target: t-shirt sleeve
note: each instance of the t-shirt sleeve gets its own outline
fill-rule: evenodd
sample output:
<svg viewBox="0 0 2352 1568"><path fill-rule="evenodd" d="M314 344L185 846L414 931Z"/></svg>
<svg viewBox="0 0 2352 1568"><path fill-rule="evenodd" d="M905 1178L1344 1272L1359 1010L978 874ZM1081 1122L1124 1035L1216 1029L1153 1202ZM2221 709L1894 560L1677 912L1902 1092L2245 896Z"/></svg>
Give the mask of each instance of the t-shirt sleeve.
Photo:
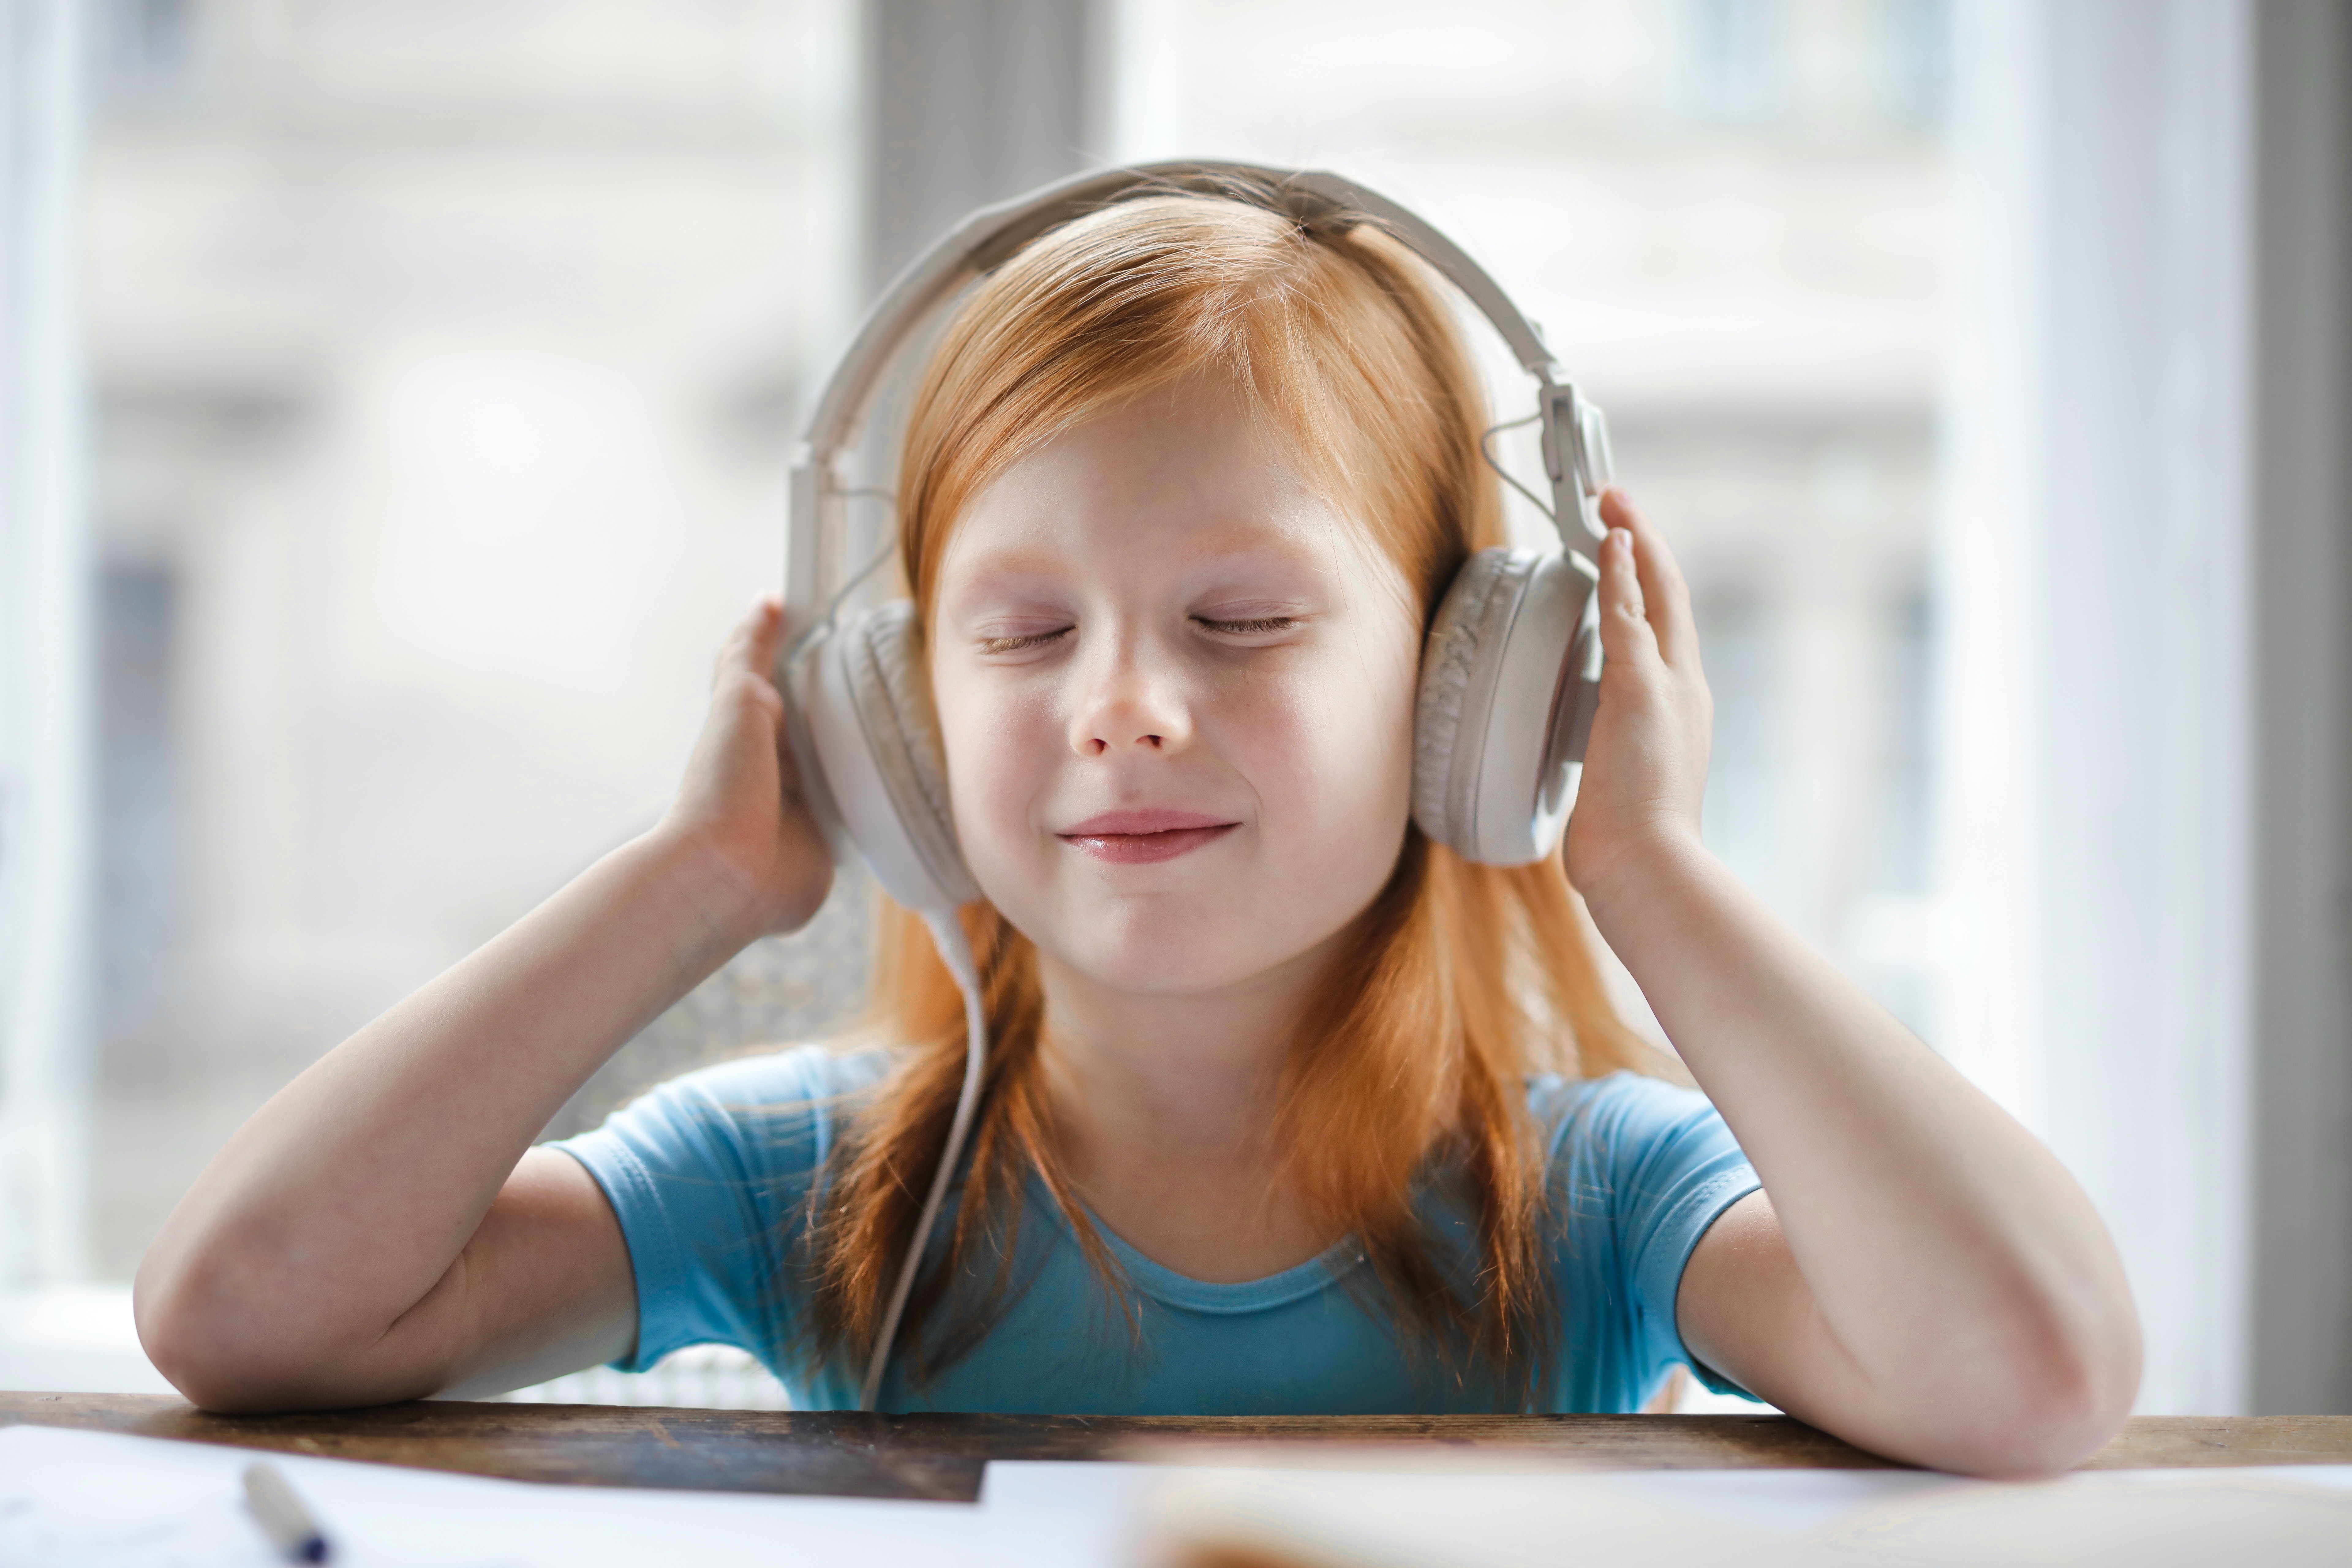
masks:
<svg viewBox="0 0 2352 1568"><path fill-rule="evenodd" d="M551 1144L583 1164L611 1202L629 1252L636 1288L639 1324L633 1353L611 1364L628 1373L646 1370L675 1350L701 1342L740 1346L774 1369L784 1360L800 1309L797 1268L810 1192L830 1147L841 1095L873 1077L856 1061L810 1047L723 1063L667 1082L614 1113L597 1130Z"/></svg>
<svg viewBox="0 0 2352 1568"><path fill-rule="evenodd" d="M1575 1106L1560 1125L1552 1164L1567 1182L1565 1199L1586 1230L1605 1231L1587 1250L1588 1260L1606 1259L1611 1298L1622 1303L1628 1321L1612 1347L1630 1359L1621 1386L1637 1393L1626 1402L1631 1408L1676 1363L1685 1365L1710 1390L1755 1397L1698 1362L1680 1337L1675 1309L1680 1280L1696 1243L1728 1207L1762 1184L1722 1119L1703 1094L1637 1074L1621 1073L1573 1087Z"/></svg>

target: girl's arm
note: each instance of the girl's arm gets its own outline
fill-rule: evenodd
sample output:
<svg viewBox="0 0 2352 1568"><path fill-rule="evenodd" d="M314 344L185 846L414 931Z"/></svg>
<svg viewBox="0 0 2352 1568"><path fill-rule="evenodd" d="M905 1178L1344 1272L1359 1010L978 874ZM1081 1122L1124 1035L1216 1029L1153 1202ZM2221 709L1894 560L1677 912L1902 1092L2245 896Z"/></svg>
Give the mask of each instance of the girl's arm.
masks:
<svg viewBox="0 0 2352 1568"><path fill-rule="evenodd" d="M636 1336L634 1279L616 1221L595 1182L569 1156L529 1145L569 1096L635 1032L756 936L804 924L830 887L830 859L797 797L781 735L782 700L769 676L782 633L778 605L757 605L719 658L710 710L677 802L657 828L609 855L511 928L322 1058L256 1113L200 1176L142 1261L134 1296L140 1335L155 1364L199 1405L226 1410L357 1405L459 1389L512 1386L625 1352Z"/></svg>
<svg viewBox="0 0 2352 1568"><path fill-rule="evenodd" d="M1601 934L1632 972L1685 1064L1725 1118L1767 1187L1732 1207L1697 1245L1679 1287L1678 1326L1699 1358L1791 1414L1877 1452L1937 1468L2005 1475L2062 1469L2088 1456L2116 1432L2137 1394L2141 1352L2138 1321L2117 1252L2085 1194L2042 1144L1788 929L1699 843L1698 816L1711 716L1686 587L1662 539L1616 491L1603 504L1612 530L1601 553L1605 676L1567 857Z"/></svg>

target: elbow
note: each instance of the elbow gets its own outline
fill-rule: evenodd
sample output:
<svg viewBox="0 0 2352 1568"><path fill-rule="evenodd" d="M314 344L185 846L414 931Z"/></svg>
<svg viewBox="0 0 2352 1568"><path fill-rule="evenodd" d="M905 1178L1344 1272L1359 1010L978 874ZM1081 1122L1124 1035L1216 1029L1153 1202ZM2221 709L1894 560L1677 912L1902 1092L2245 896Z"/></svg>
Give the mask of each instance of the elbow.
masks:
<svg viewBox="0 0 2352 1568"><path fill-rule="evenodd" d="M199 1409L223 1414L257 1414L318 1405L314 1361L299 1335L287 1332L260 1302L237 1287L235 1271L200 1265L172 1267L151 1257L142 1262L132 1289L134 1321L143 1351L159 1373Z"/></svg>
<svg viewBox="0 0 2352 1568"><path fill-rule="evenodd" d="M2045 1320L2021 1328L2009 1345L1979 1363L1979 1374L1957 1389L1948 1418L1915 1458L1937 1468L1987 1478L2021 1478L2050 1475L2077 1468L2116 1436L2136 1402L2142 1371L2142 1345L2137 1316L2126 1296L2119 1312L2100 1313L2093 1321Z"/></svg>
<svg viewBox="0 0 2352 1568"><path fill-rule="evenodd" d="M253 1396L258 1391L253 1370L236 1351L235 1318L216 1294L186 1277L188 1270L170 1271L156 1265L152 1258L142 1265L133 1286L134 1322L142 1349L156 1370L185 1397L200 1408L221 1413L248 1413L259 1408Z"/></svg>
<svg viewBox="0 0 2352 1568"><path fill-rule="evenodd" d="M2116 1436L2130 1413L2137 1393L2140 1367L2136 1346L2131 1356L2101 1355L2048 1368L2034 1387L2018 1390L1996 1404L1989 1420L1977 1421L1940 1468L1987 1478L2019 1479L2053 1475L2074 1469L2093 1457Z"/></svg>
<svg viewBox="0 0 2352 1568"><path fill-rule="evenodd" d="M169 1248L160 1243L142 1263L133 1285L133 1319L143 1350L158 1371L191 1402L201 1409L227 1415L372 1405L425 1396L449 1382L449 1369L440 1357L417 1354L415 1344L393 1345L396 1326L354 1317L329 1293L302 1289L299 1273L217 1239L210 1247Z"/></svg>

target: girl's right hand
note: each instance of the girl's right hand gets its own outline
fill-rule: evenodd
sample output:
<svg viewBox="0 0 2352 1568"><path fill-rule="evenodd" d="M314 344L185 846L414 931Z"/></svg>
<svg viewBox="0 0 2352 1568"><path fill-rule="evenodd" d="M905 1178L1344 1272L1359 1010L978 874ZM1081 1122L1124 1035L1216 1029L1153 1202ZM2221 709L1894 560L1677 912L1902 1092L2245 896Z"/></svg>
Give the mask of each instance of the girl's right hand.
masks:
<svg viewBox="0 0 2352 1568"><path fill-rule="evenodd" d="M786 631L781 604L772 596L758 599L722 649L714 670L709 709L676 798L656 832L706 865L720 899L710 916L749 940L761 935L800 929L815 913L829 891L834 868L828 848L803 795L784 725L785 704L772 674Z"/></svg>

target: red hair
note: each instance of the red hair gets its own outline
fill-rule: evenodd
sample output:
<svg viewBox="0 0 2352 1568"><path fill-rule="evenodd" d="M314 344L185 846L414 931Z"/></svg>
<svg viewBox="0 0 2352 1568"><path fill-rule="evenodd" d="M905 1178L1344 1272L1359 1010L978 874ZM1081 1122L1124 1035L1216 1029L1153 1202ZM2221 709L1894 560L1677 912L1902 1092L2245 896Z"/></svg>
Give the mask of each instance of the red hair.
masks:
<svg viewBox="0 0 2352 1568"><path fill-rule="evenodd" d="M1503 542L1498 486L1478 451L1485 414L1477 380L1435 285L1405 249L1370 225L1286 213L1276 192L1239 186L1228 196L1153 195L1111 205L1035 240L977 289L950 324L917 395L903 448L898 495L902 563L928 626L944 544L962 508L991 479L1058 434L1180 379L1218 377L1286 433L1313 476L1367 526L1430 614L1468 553ZM1295 1027L1284 1071L1277 1130L1288 1173L1328 1232L1359 1238L1410 1347L1433 1351L1460 1378L1475 1371L1524 1405L1556 1319L1543 1249L1543 1152L1526 1108L1526 1079L1536 1072L1672 1071L1610 1005L1590 924L1558 858L1510 869L1470 864L1415 830ZM813 1216L813 1352L856 1363L866 1358L945 1139L963 1070L961 999L917 917L886 906L866 1023L903 1057L837 1146ZM1038 1174L1106 1282L1118 1272L1057 1161L1038 1055L1046 1013L1034 946L984 900L961 913L981 965L992 1048L946 1267L929 1269L910 1301L899 1344L919 1381L971 1348L1003 1305L1027 1173ZM1443 1164L1474 1215L1478 1257L1466 1279L1433 1255L1413 1203L1418 1184ZM977 1277L994 1284L943 1322L949 1280Z"/></svg>

